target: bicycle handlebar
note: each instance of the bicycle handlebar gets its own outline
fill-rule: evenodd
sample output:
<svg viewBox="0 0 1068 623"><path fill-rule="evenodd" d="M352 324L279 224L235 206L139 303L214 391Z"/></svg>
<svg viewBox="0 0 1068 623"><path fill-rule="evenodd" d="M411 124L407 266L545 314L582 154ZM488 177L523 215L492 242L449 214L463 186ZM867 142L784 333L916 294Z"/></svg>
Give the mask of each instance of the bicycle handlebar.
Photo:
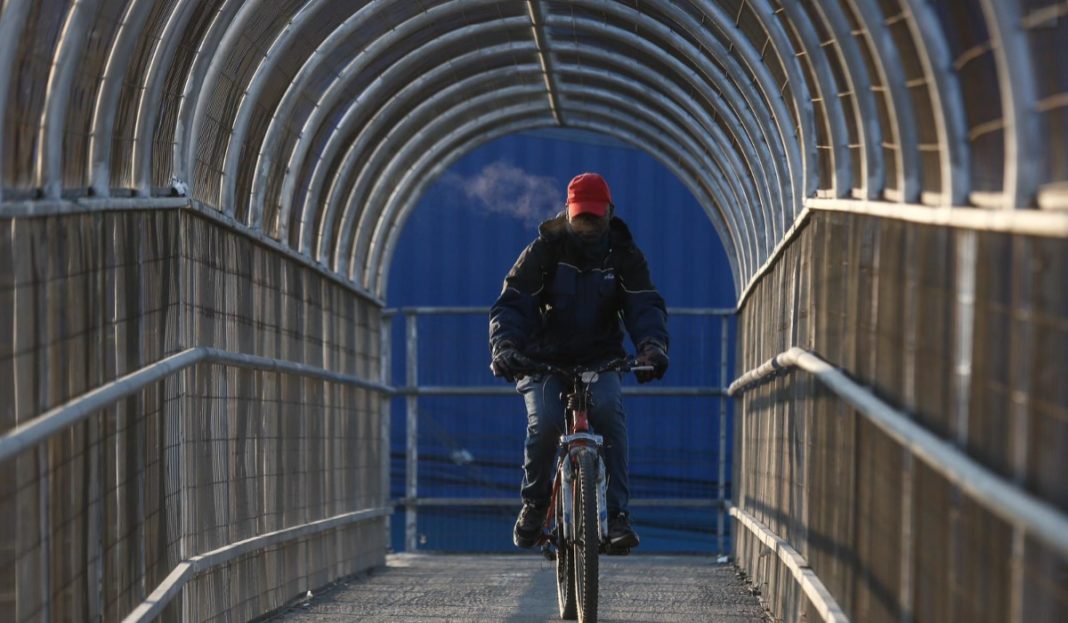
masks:
<svg viewBox="0 0 1068 623"><path fill-rule="evenodd" d="M521 371L525 374L549 373L572 378L579 377L586 373L599 373L611 371L625 372L644 371L651 371L655 368L651 365L640 365L635 359L625 358L618 358L601 365L590 367L583 365L566 368L540 362L531 362L535 364L528 370Z"/></svg>

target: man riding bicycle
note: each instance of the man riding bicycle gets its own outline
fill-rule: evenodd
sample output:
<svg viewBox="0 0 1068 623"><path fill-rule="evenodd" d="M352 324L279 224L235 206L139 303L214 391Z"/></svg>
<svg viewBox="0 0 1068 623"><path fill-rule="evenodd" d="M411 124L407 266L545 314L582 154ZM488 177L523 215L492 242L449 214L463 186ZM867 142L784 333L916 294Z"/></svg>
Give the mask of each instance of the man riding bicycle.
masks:
<svg viewBox="0 0 1068 623"><path fill-rule="evenodd" d="M615 216L609 188L602 176L585 172L569 182L566 210L539 225L539 236L525 248L505 279L503 289L490 313L489 337L494 375L514 381L542 362L560 366L591 365L625 356L621 321L636 346L638 362L654 369L635 373L642 384L662 377L669 365L665 303L651 281L646 262L623 221ZM563 380L551 375L526 375L515 384L523 396L528 415L521 494L523 503L514 531L514 541L517 547L530 548L536 543L549 506L557 445L564 428ZM609 544L619 548L635 548L640 540L628 521L628 442L621 396L621 373L606 373L591 386L593 402L589 420L604 440L608 484Z"/></svg>

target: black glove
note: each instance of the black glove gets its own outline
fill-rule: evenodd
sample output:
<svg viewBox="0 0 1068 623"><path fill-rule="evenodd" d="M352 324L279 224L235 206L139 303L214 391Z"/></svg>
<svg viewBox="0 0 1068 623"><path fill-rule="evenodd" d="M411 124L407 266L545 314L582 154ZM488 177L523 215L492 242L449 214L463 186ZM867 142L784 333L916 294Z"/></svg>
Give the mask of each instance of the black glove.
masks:
<svg viewBox="0 0 1068 623"><path fill-rule="evenodd" d="M534 366L534 362L517 349L511 342L502 342L495 347L491 365L491 370L495 376L504 378L509 381L513 381Z"/></svg>
<svg viewBox="0 0 1068 623"><path fill-rule="evenodd" d="M663 346L657 342L648 339L639 346L639 352L636 358L637 365L648 365L653 367L653 370L643 370L635 371L635 375L639 383L646 383L663 377L669 365L669 359Z"/></svg>

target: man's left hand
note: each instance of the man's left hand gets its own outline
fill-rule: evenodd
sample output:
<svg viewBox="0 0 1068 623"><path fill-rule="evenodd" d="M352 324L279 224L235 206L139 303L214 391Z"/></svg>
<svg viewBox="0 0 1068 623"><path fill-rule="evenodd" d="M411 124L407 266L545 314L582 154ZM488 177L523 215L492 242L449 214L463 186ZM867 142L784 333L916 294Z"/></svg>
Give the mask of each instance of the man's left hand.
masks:
<svg viewBox="0 0 1068 623"><path fill-rule="evenodd" d="M654 368L650 371L636 371L635 375L639 383L646 383L663 377L669 365L669 359L663 346L656 342L652 341L646 341L641 345L639 354L636 358L636 362L640 365L648 365Z"/></svg>

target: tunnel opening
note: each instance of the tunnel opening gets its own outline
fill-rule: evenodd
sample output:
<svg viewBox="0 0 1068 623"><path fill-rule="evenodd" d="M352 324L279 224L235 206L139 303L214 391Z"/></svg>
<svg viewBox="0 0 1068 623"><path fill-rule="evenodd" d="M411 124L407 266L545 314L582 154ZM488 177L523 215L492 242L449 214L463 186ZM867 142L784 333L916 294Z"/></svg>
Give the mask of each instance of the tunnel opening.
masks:
<svg viewBox="0 0 1068 623"><path fill-rule="evenodd" d="M418 317L417 383L428 386L511 387L488 373L487 311L501 290L501 282L523 248L537 236L538 223L561 212L569 178L584 171L600 172L609 181L618 216L626 222L650 265L653 279L670 309L687 308L678 316L670 314L672 369L663 382L665 386L695 388L709 385L707 365L732 357L733 323L720 316L694 314L695 309L732 310L736 297L731 269L717 231L686 185L654 157L610 135L564 128L528 131L496 139L463 155L429 186L407 218L393 255L385 304L388 309L423 308L429 312ZM473 501L469 506L419 506L415 540L419 551L508 552L518 496L525 416L519 394L494 396L427 396L418 401L419 497ZM644 533L643 550L653 552L719 553L728 544L725 525L709 502L717 499L722 478L725 495L729 495L728 456L720 457L720 415L722 396L627 396L625 406L633 442L631 446L631 484L633 498L677 498L679 506L637 507L633 516ZM404 479L408 427L406 399L392 401L393 496L407 498ZM393 378L398 386L409 373L408 320L398 313L392 327ZM393 519L393 547L400 552L408 548L404 508L399 508ZM477 308L472 314L433 314L428 308ZM634 353L634 345L627 338L626 351Z"/></svg>

